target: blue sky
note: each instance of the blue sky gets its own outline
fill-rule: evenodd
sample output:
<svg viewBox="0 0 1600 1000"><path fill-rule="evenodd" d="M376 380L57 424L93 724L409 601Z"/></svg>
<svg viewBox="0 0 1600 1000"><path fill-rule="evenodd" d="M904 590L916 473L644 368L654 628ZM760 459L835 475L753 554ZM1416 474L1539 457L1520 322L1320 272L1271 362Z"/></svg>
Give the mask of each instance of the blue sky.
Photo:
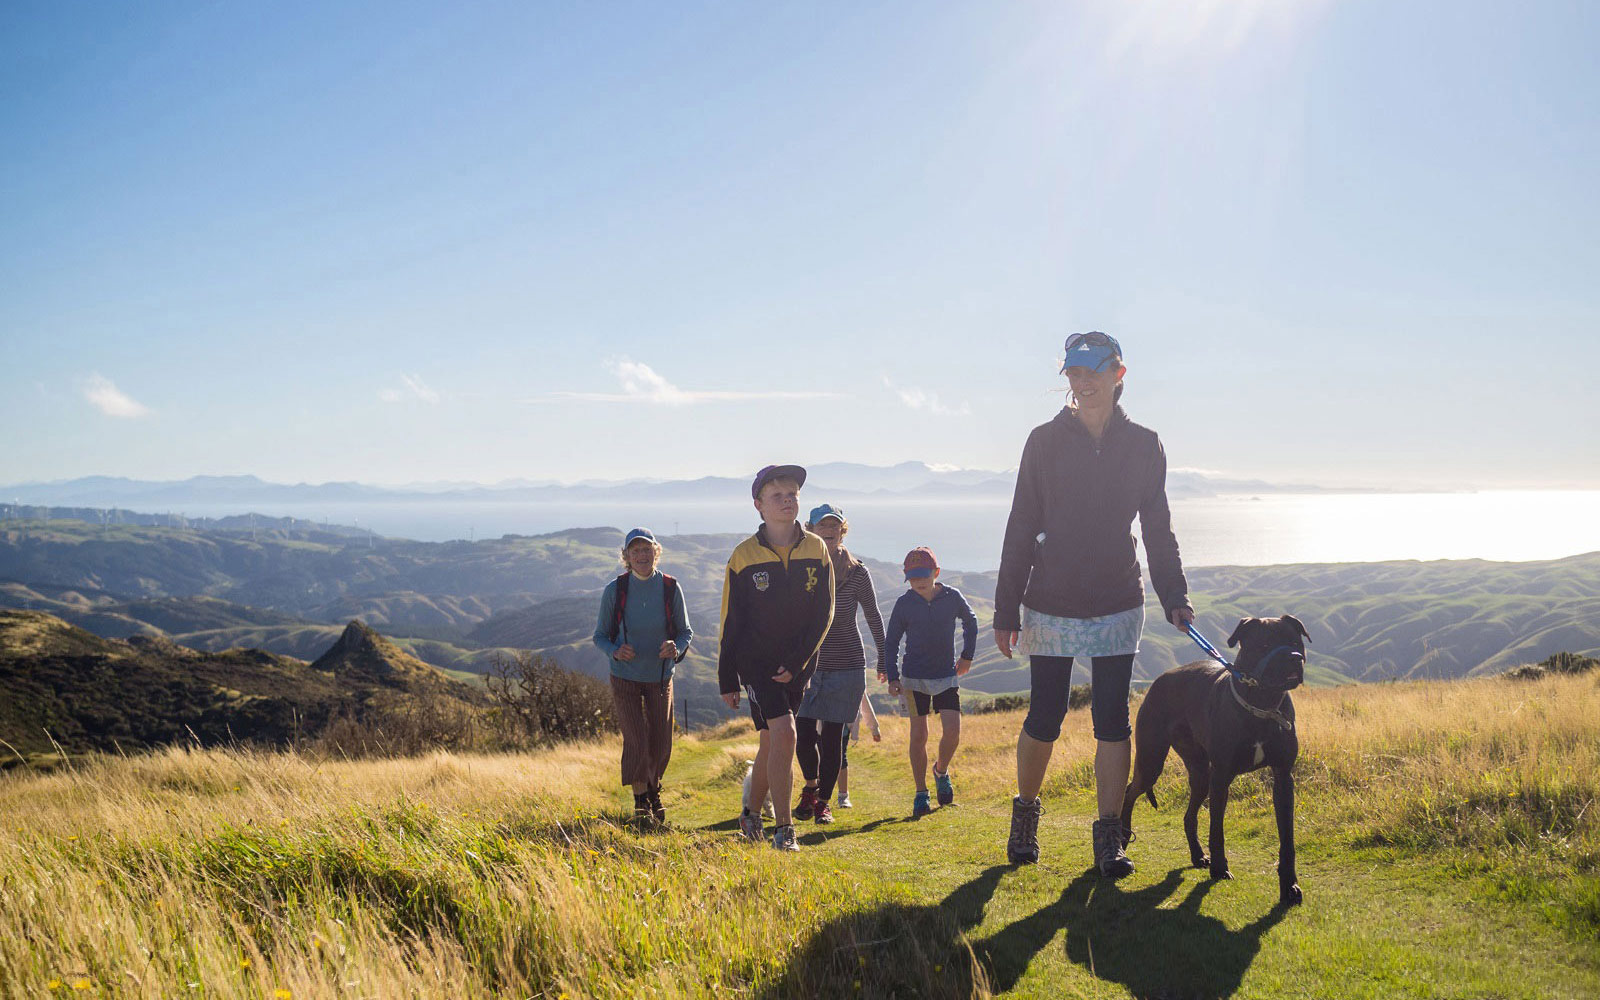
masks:
<svg viewBox="0 0 1600 1000"><path fill-rule="evenodd" d="M104 474L156 479L245 472L280 481L569 479L745 474L768 461L924 462L1000 469L1014 466L1027 431L1062 405L1055 365L1066 332L1113 331L1128 349L1127 411L1162 434L1172 465L1275 480L1390 487L1600 486L1600 334L1599 5L1574 3L1106 1L1082 3L804 4L9 3L0 8L0 197L0 484Z"/></svg>

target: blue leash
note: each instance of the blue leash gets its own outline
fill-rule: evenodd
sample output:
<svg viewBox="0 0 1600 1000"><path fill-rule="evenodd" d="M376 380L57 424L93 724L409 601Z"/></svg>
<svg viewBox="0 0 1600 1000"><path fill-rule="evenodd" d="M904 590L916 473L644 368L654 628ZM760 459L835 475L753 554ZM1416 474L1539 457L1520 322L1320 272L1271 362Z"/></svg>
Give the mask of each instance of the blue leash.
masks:
<svg viewBox="0 0 1600 1000"><path fill-rule="evenodd" d="M1217 662L1239 682L1253 687L1256 682L1242 673L1211 644L1191 623L1186 623L1185 630L1194 642L1211 658Z"/></svg>

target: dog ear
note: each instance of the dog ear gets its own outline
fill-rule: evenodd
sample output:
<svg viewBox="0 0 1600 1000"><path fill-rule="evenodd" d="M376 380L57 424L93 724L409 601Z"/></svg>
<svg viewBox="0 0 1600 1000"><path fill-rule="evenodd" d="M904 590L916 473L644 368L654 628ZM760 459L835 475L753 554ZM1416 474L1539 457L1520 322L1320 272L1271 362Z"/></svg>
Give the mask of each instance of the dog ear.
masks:
<svg viewBox="0 0 1600 1000"><path fill-rule="evenodd" d="M1302 622L1295 616L1286 614L1282 616L1281 621L1290 624L1309 642L1312 640L1309 634Z"/></svg>
<svg viewBox="0 0 1600 1000"><path fill-rule="evenodd" d="M1259 620L1255 618L1241 618L1234 631L1229 637L1226 644L1230 647L1237 646L1243 632L1247 626L1255 623Z"/></svg>

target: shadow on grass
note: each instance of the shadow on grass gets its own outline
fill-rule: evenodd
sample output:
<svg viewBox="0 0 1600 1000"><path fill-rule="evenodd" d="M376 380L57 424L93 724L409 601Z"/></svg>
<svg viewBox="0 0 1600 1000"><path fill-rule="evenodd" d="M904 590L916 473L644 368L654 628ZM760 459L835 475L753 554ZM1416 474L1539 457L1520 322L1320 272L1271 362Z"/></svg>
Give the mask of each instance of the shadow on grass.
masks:
<svg viewBox="0 0 1600 1000"><path fill-rule="evenodd" d="M869 833L888 825L911 822L909 817L884 817L864 824L858 827L840 829L835 826L820 826L800 835L798 841L803 845L819 845L835 839L865 833Z"/></svg>
<svg viewBox="0 0 1600 1000"><path fill-rule="evenodd" d="M1057 900L979 940L968 934L983 922L985 909L1011 865L995 865L983 871L936 904L887 904L830 920L794 953L781 979L756 994L764 1000L792 997L841 996L884 997L972 997L1006 992L1017 985L1037 956L1066 929L1065 957L1101 980L1118 983L1138 997L1224 997L1233 995L1259 951L1263 937L1289 910L1279 905L1238 931L1199 910L1215 883L1208 880L1197 884L1173 906L1171 899L1182 887L1185 869L1174 869L1156 884L1128 892L1089 869L1069 883Z"/></svg>
<svg viewBox="0 0 1600 1000"><path fill-rule="evenodd" d="M1088 870L1069 883L1057 901L971 945L989 972L992 987L998 994L1015 986L1038 953L1066 928L1065 957L1102 980L1119 983L1136 996L1224 997L1233 995L1259 951L1262 938L1289 910L1280 904L1239 930L1230 930L1220 919L1200 913L1201 902L1217 883L1207 880L1196 885L1174 906L1166 905L1183 883L1184 867L1170 871L1160 882L1130 892Z"/></svg>
<svg viewBox="0 0 1600 1000"><path fill-rule="evenodd" d="M793 953L781 978L755 992L760 1000L826 997L902 997L967 998L982 995L988 978L963 931L981 921L983 910L1009 866L993 866L958 888L937 905L889 903L836 918L823 925ZM889 818L878 823L903 821Z"/></svg>

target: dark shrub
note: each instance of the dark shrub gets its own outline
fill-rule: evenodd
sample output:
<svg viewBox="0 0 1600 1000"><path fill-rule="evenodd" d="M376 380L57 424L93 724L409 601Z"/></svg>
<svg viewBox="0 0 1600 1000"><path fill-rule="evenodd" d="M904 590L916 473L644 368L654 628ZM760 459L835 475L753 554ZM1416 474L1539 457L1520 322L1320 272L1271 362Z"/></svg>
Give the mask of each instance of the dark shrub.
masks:
<svg viewBox="0 0 1600 1000"><path fill-rule="evenodd" d="M515 741L533 745L545 745L617 731L609 686L592 677L565 669L556 662L528 651L518 651L513 659L498 654L491 659L486 684L498 721Z"/></svg>
<svg viewBox="0 0 1600 1000"><path fill-rule="evenodd" d="M1538 665L1553 673L1568 674L1578 674L1590 672L1600 666L1600 660L1570 652L1559 652L1552 655Z"/></svg>
<svg viewBox="0 0 1600 1000"><path fill-rule="evenodd" d="M1538 665L1528 664L1513 668L1505 672L1503 676L1509 679L1523 681L1543 679L1548 673L1544 667Z"/></svg>

